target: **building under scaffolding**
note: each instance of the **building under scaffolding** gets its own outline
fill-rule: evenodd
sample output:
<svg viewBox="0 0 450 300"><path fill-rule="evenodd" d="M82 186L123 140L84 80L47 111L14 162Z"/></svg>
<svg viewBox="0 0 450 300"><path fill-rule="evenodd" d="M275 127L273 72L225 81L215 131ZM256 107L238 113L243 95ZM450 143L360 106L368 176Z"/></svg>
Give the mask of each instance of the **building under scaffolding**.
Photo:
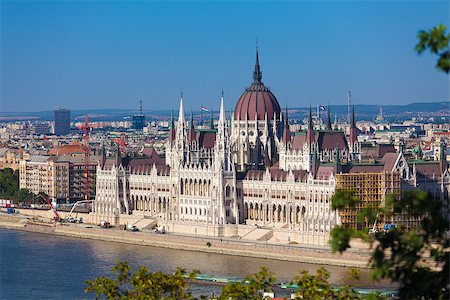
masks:
<svg viewBox="0 0 450 300"><path fill-rule="evenodd" d="M367 219L363 222L358 222L357 215L363 208L370 208L374 209L378 207L384 207L386 198L390 194L394 194L398 200L400 196L400 172L389 172L383 171L381 172L369 172L336 174L336 189L341 190L348 190L352 191L354 196L362 200L358 203L357 203L355 208L347 208L339 210L339 214L342 225L360 230L364 228L370 228L374 225L369 223ZM384 223L394 221L383 220L379 217L377 224L377 229L382 229L384 224Z"/></svg>

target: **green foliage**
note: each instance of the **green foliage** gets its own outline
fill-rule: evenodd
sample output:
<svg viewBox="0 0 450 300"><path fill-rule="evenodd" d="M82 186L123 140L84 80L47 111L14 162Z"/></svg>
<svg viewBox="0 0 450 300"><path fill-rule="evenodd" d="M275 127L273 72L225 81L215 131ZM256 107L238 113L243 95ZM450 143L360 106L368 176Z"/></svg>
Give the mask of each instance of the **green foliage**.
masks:
<svg viewBox="0 0 450 300"><path fill-rule="evenodd" d="M401 299L448 299L450 295L448 290L449 276L450 247L449 234L449 222L448 217L444 212L441 202L428 193L418 190L403 192L400 200L395 200L394 196L387 197L387 207L374 210L371 215L375 213L389 215L396 213L402 213L409 217L422 218L419 226L415 230L407 231L400 227L384 232L377 233L372 237L371 242L374 247L370 262L371 266L374 270L372 275L375 279L388 278L400 284L399 295ZM330 243L332 250L342 252L350 247L349 242L352 237L364 237L369 240L369 235L363 232L339 226L332 230Z"/></svg>
<svg viewBox="0 0 450 300"><path fill-rule="evenodd" d="M188 274L183 269L179 269L172 275L168 275L162 272L151 272L146 268L142 266L136 271L131 268L127 262L119 262L111 269L115 275L115 279L108 278L103 276L90 281L86 281L85 293L94 292L97 299L106 299L110 300L117 299L177 299L194 299L189 291L187 291L188 281L194 278L196 273L195 271Z"/></svg>
<svg viewBox="0 0 450 300"><path fill-rule="evenodd" d="M206 245L207 247L211 247L212 246L211 242L207 242Z"/></svg>
<svg viewBox="0 0 450 300"><path fill-rule="evenodd" d="M350 248L350 240L353 235L354 237L354 230L351 228L347 228L341 225L340 225L333 227L330 233L331 238L329 242L332 250L334 252L339 252L341 253Z"/></svg>
<svg viewBox="0 0 450 300"><path fill-rule="evenodd" d="M450 54L449 47L450 35L447 31L447 26L440 24L428 31L421 30L418 34L419 43L415 47L415 51L421 54L428 49L432 54L435 54L439 56L436 66L437 69L446 72L444 73L449 73L450 69Z"/></svg>
<svg viewBox="0 0 450 300"><path fill-rule="evenodd" d="M271 272L267 268L263 267L257 274L248 277L242 282L236 283L232 283L227 285L223 288L221 296L218 298L221 300L226 300L230 299L237 300L257 300L262 299L262 291L271 291L271 286L275 284L275 278Z"/></svg>
<svg viewBox="0 0 450 300"><path fill-rule="evenodd" d="M319 268L316 272L316 275L309 274L307 271L302 271L300 276L296 276L295 283L300 287L298 290L296 296L300 299L364 299L362 295L353 290L350 286L346 286L338 288L334 288L329 284L328 280L331 274L323 268Z"/></svg>
<svg viewBox="0 0 450 300"><path fill-rule="evenodd" d="M5 168L5 169L0 170L0 197L3 198L9 199L13 199L19 189L19 175L17 170L15 171L9 168Z"/></svg>
<svg viewBox="0 0 450 300"><path fill-rule="evenodd" d="M13 171L13 170L9 168L4 169L0 170L0 198L13 200L17 204L28 204L35 195L27 189L19 189L19 171L17 170Z"/></svg>
<svg viewBox="0 0 450 300"><path fill-rule="evenodd" d="M112 269L115 279L102 276L90 281L86 281L85 293L95 293L96 299L106 299L110 300L123 299L177 299L196 299L187 290L188 285L198 272L194 271L187 275L184 269L178 269L174 275L167 275L161 272L149 272L144 266L135 271L125 262L118 262ZM373 294L362 296L348 285L338 288L333 286L328 282L330 275L324 268L319 268L315 276L305 271L301 272L292 283L299 286L296 296L300 299L362 299L377 300L386 298ZM274 275L268 269L263 267L259 272L246 278L241 282L228 284L223 287L221 295L216 298L210 298L201 295L199 299L244 300L258 300L263 299L263 292L272 292L272 288L276 282ZM351 276L353 280L359 280L359 270L351 268Z"/></svg>
<svg viewBox="0 0 450 300"><path fill-rule="evenodd" d="M355 205L361 201L358 197L354 196L354 192L350 190L341 190L337 189L331 200L332 202L332 209L334 210L346 208L351 208L357 206Z"/></svg>
<svg viewBox="0 0 450 300"><path fill-rule="evenodd" d="M33 199L35 196L35 194L31 192L27 189L20 189L19 191L18 189L16 196L12 199L14 199L15 203L20 204L30 204Z"/></svg>

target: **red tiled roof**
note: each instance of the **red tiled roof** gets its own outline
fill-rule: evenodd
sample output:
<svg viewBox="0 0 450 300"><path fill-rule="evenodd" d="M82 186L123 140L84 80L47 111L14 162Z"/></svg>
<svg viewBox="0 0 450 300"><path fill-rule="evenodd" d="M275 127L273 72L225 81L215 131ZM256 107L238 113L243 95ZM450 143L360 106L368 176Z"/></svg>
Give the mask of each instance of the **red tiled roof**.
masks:
<svg viewBox="0 0 450 300"><path fill-rule="evenodd" d="M319 147L319 151L328 150L334 150L338 144L339 150L343 150L348 149L347 141L343 132L335 131L316 131L314 135L315 141ZM304 134L296 134L292 139L291 148L295 150L299 150L303 148L304 145L307 141L307 136Z"/></svg>
<svg viewBox="0 0 450 300"><path fill-rule="evenodd" d="M49 149L49 155L67 155L79 153L84 153L84 151L83 146L77 143L78 144L73 144L57 146L57 147Z"/></svg>
<svg viewBox="0 0 450 300"><path fill-rule="evenodd" d="M326 149L330 150L334 150L337 144L339 150L343 150L348 149L347 141L343 132L335 131L322 131L317 135L316 142L318 143L319 147L319 151L325 150Z"/></svg>
<svg viewBox="0 0 450 300"><path fill-rule="evenodd" d="M438 161L432 161L434 162L429 161L431 162L421 163L416 163L415 168L417 173L417 177L425 177L427 178L440 177L441 173L440 167Z"/></svg>
<svg viewBox="0 0 450 300"><path fill-rule="evenodd" d="M298 150L302 149L304 145L306 142L306 135L294 135L293 139L292 137L291 148L294 150Z"/></svg>
<svg viewBox="0 0 450 300"><path fill-rule="evenodd" d="M382 157L381 162L384 163L384 170L387 171L392 171L393 168L396 161L397 161L399 154L397 153L387 153Z"/></svg>
<svg viewBox="0 0 450 300"><path fill-rule="evenodd" d="M329 179L334 172L334 166L326 166L320 165L316 173L316 179L325 180Z"/></svg>
<svg viewBox="0 0 450 300"><path fill-rule="evenodd" d="M349 167L348 172L349 173L378 173L383 171L384 166L382 165L353 165Z"/></svg>
<svg viewBox="0 0 450 300"><path fill-rule="evenodd" d="M216 133L214 132L201 131L197 133L196 137L197 143L198 141L199 148L205 148L209 149L214 147L215 145L216 137Z"/></svg>
<svg viewBox="0 0 450 300"><path fill-rule="evenodd" d="M379 150L379 154L378 152L379 157L383 157L386 153L396 153L397 151L394 146L395 145L389 144L378 144Z"/></svg>

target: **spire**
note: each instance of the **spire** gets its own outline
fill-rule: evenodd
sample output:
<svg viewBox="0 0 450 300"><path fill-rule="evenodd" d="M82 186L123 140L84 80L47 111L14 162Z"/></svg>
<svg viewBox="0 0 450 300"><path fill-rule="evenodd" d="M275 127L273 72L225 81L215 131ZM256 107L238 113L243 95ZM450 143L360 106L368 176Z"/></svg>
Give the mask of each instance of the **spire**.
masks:
<svg viewBox="0 0 450 300"><path fill-rule="evenodd" d="M310 104L309 113L308 125L308 129L310 128L312 129L313 128L312 113L312 109Z"/></svg>
<svg viewBox="0 0 450 300"><path fill-rule="evenodd" d="M117 145L115 159L115 164L117 168L121 165L122 161L121 153L120 152L120 147L118 143Z"/></svg>
<svg viewBox="0 0 450 300"><path fill-rule="evenodd" d="M339 155L339 149L338 144L336 144L335 153L335 163L337 166L340 162Z"/></svg>
<svg viewBox="0 0 450 300"><path fill-rule="evenodd" d="M221 100L219 116L219 123L225 125L226 120L224 104L224 93L222 89L222 91Z"/></svg>
<svg viewBox="0 0 450 300"><path fill-rule="evenodd" d="M253 78L255 83L261 83L262 76L262 72L261 72L259 63L258 46L258 42L257 40L256 51L256 58L255 69L253 74Z"/></svg>
<svg viewBox="0 0 450 300"><path fill-rule="evenodd" d="M189 142L193 142L191 141L195 140L195 132L193 118L193 113L191 108L190 123L188 138Z"/></svg>
<svg viewBox="0 0 450 300"><path fill-rule="evenodd" d="M171 141L175 140L175 127L173 115L173 110L171 110L171 117L170 124L169 137L169 141Z"/></svg>
<svg viewBox="0 0 450 300"><path fill-rule="evenodd" d="M354 107L353 106L351 121L350 131L349 135L350 141L352 145L357 141L358 130L356 126L355 113Z"/></svg>
<svg viewBox="0 0 450 300"><path fill-rule="evenodd" d="M183 96L183 92L181 92L181 96L180 103L179 112L178 123L180 124L184 124L185 120L184 113Z"/></svg>
<svg viewBox="0 0 450 300"><path fill-rule="evenodd" d="M101 168L103 169L104 166L106 161L106 154L105 145L104 141L102 141L101 152Z"/></svg>
<svg viewBox="0 0 450 300"><path fill-rule="evenodd" d="M283 141L285 144L286 146L291 140L291 133L289 128L288 115L288 109L286 105L285 121L283 133Z"/></svg>
<svg viewBox="0 0 450 300"><path fill-rule="evenodd" d="M337 174L341 172L341 167L339 155L339 149L338 144L336 144L335 153L334 169L334 173Z"/></svg>
<svg viewBox="0 0 450 300"><path fill-rule="evenodd" d="M314 140L314 131L312 117L312 110L310 105L309 116L308 126L307 135L307 141L309 146L311 146L313 144Z"/></svg>
<svg viewBox="0 0 450 300"><path fill-rule="evenodd" d="M332 130L331 120L331 116L330 107L329 105L328 108L327 120L326 129L328 130Z"/></svg>
<svg viewBox="0 0 450 300"><path fill-rule="evenodd" d="M214 125L213 114L212 108L211 107L210 114L210 129L214 129Z"/></svg>
<svg viewBox="0 0 450 300"><path fill-rule="evenodd" d="M352 116L351 121L352 127L356 127L355 111L354 105L352 108Z"/></svg>
<svg viewBox="0 0 450 300"><path fill-rule="evenodd" d="M317 162L318 160L318 156L317 147L314 147L314 161Z"/></svg>
<svg viewBox="0 0 450 300"><path fill-rule="evenodd" d="M440 146L440 156L439 163L441 174L441 175L444 174L447 169L447 161L446 156L447 158L446 150L446 146L442 140L441 139Z"/></svg>

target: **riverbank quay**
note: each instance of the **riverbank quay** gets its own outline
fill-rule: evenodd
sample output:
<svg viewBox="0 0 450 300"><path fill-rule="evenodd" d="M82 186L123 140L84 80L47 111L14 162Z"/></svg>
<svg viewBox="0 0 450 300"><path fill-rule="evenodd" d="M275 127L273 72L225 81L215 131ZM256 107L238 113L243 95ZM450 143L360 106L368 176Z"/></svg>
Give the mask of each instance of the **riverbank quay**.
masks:
<svg viewBox="0 0 450 300"><path fill-rule="evenodd" d="M132 232L113 228L106 229L84 224L56 224L32 221L21 215L8 215L0 212L0 228L11 229L87 239L91 239L139 245L193 251L239 256L307 263L316 264L338 266L366 268L369 257L369 251L365 250L353 249L342 254L333 253L326 247L310 247L300 245L278 244L238 240L230 238L217 238L167 234L159 234L149 231Z"/></svg>

